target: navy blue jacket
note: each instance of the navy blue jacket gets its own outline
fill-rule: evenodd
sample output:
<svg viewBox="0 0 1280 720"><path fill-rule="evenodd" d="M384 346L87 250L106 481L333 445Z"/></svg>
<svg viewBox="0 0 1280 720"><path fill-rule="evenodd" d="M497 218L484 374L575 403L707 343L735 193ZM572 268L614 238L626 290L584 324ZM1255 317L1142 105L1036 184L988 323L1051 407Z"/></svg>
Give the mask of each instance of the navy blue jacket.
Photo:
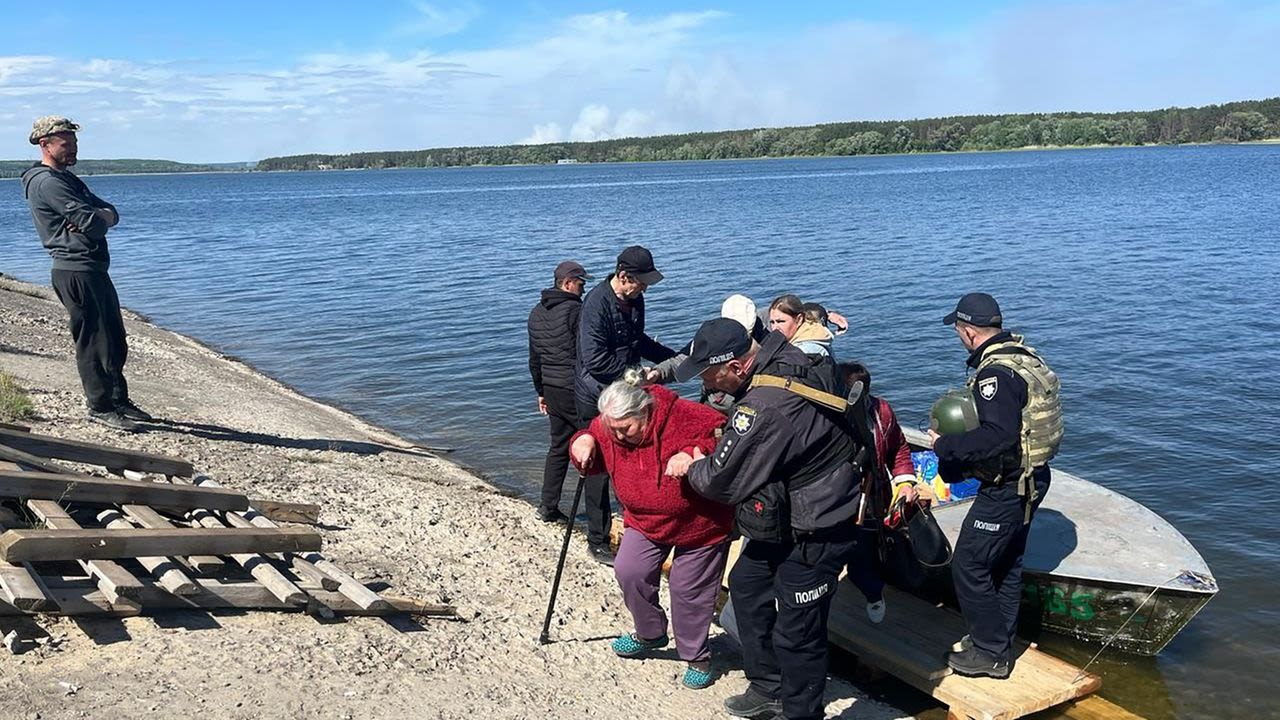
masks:
<svg viewBox="0 0 1280 720"><path fill-rule="evenodd" d="M1012 370L1000 365L990 365L978 374L975 389L986 386L991 389L987 392L973 392L980 422L979 427L964 433L939 437L934 447L945 479L961 476L966 473L993 478L996 473L1016 472L1020 465L1021 414L1028 397L1027 383ZM996 343L1010 341L1011 335L1007 332L1001 332L985 342L971 353L967 363L971 368L977 368L987 348Z"/></svg>
<svg viewBox="0 0 1280 720"><path fill-rule="evenodd" d="M644 334L645 314L643 295L629 302L629 312L624 312L612 288L611 275L586 294L580 314L574 389L578 405L594 406L601 392L606 385L620 378L626 368L640 364L641 358L657 364L672 357L677 353Z"/></svg>

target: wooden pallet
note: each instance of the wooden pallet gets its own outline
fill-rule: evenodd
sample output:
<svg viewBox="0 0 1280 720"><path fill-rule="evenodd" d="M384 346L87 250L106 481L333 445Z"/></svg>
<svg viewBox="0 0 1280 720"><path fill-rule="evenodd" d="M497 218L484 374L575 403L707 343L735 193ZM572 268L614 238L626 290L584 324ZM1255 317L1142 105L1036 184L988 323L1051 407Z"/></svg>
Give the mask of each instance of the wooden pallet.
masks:
<svg viewBox="0 0 1280 720"><path fill-rule="evenodd" d="M1101 678L1044 653L1022 641L1016 641L1013 671L1009 679L970 678L952 674L945 661L945 654L966 631L961 617L956 611L934 605L909 594L886 587L887 615L881 624L872 624L867 618L863 596L851 583L841 582L833 604L829 622L830 641L872 665L877 666L933 697L949 708L948 718L984 720L1005 720L1022 717L1088 695L1101 687Z"/></svg>
<svg viewBox="0 0 1280 720"><path fill-rule="evenodd" d="M302 610L327 618L336 614L385 615L399 613L467 620L470 611L375 593L318 553L322 538L312 529L277 526L274 520L316 523L319 506L252 499L195 473L191 464L179 458L34 434L17 427L0 427L0 500L28 508L47 528L22 527L20 518L5 508L0 517L0 615L38 613L127 616L176 608ZM44 574L58 561L77 560L85 574L75 579ZM96 465L124 478L74 473L54 460ZM253 580L245 583L234 576L248 574Z"/></svg>

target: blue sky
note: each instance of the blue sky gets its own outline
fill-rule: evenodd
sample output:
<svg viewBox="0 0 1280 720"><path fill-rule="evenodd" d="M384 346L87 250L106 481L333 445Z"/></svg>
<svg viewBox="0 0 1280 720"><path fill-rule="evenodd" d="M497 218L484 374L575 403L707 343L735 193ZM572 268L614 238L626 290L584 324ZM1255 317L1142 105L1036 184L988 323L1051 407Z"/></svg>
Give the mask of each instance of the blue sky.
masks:
<svg viewBox="0 0 1280 720"><path fill-rule="evenodd" d="M592 139L683 131L978 113L1140 109L1280 95L1280 60L1273 49L1280 34L1280 2L1153 2L1149 0L909 3L866 0L835 2L631 3L372 0L361 2L90 3L65 0L37 13L20 3L0 4L0 158L30 157L25 134L37 114L65 113L83 124L83 157L159 157L190 161L254 160L268 155Z"/></svg>

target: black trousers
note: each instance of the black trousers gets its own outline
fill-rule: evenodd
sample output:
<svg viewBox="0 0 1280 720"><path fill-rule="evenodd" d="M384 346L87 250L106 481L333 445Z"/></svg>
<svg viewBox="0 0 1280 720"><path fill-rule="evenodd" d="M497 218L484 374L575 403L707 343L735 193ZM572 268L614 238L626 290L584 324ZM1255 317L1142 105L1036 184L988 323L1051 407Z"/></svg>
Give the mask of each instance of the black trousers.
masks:
<svg viewBox="0 0 1280 720"><path fill-rule="evenodd" d="M587 537L589 545L596 546L608 544L609 532L612 522L612 506L610 497L609 478L607 474L586 476L584 490L587 518ZM577 402L579 421L582 427L586 427L599 413L595 405Z"/></svg>
<svg viewBox="0 0 1280 720"><path fill-rule="evenodd" d="M1025 523L1025 499L1018 495L1016 481L997 484L984 483L967 514L956 542L951 567L958 602L973 644L977 648L1001 660L1009 660L1012 642L1016 632L1019 607L1021 601L1023 561L1031 523ZM1032 476L1039 495L1032 505L1032 516L1050 488L1050 471L1047 466L1035 469Z"/></svg>
<svg viewBox="0 0 1280 720"><path fill-rule="evenodd" d="M117 293L107 272L76 271L53 269L51 275L52 289L69 313L69 326L75 349L77 368L89 408L96 411L109 411L117 404L128 400L128 390L123 370L127 357L127 341Z"/></svg>
<svg viewBox="0 0 1280 720"><path fill-rule="evenodd" d="M827 672L827 630L829 613L840 570L855 556L856 530L851 526L796 543L747 542L730 574L729 588L742 646L744 673L756 692L781 701L784 716L790 720L823 719L823 696Z"/></svg>
<svg viewBox="0 0 1280 720"><path fill-rule="evenodd" d="M550 429L550 444L545 460L540 506L544 510L558 508L563 490L563 485L569 464L569 445L571 437L579 428L577 406L573 389L544 386L543 393Z"/></svg>

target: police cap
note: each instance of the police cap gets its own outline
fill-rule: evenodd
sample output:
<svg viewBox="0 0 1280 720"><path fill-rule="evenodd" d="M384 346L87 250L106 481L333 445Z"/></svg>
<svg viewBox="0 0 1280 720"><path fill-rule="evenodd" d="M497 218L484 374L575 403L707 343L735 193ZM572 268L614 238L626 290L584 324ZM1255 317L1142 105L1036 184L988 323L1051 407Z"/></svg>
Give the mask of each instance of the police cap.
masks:
<svg viewBox="0 0 1280 720"><path fill-rule="evenodd" d="M968 293L959 300L955 309L943 318L943 324L952 325L958 320L979 327L993 327L998 328L1002 326L1002 317L999 305L991 295L984 293Z"/></svg>
<svg viewBox="0 0 1280 720"><path fill-rule="evenodd" d="M675 370L675 378L677 382L685 382L697 376L712 366L728 362L745 355L750 351L752 340L746 329L736 320L729 318L716 318L705 322L699 328L689 348L688 356Z"/></svg>

